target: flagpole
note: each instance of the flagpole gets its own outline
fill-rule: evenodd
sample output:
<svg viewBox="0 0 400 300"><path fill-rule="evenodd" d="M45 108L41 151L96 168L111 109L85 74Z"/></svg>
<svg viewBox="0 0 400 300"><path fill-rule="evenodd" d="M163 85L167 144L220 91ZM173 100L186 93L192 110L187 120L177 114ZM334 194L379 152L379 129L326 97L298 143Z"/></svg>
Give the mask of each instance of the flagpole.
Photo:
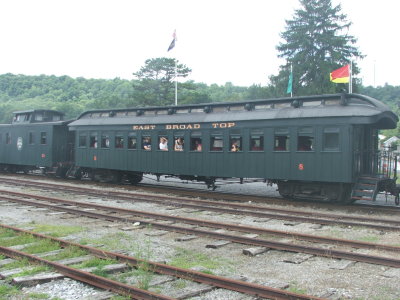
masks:
<svg viewBox="0 0 400 300"><path fill-rule="evenodd" d="M349 79L349 93L352 93L352 59L350 62L350 66Z"/></svg>
<svg viewBox="0 0 400 300"><path fill-rule="evenodd" d="M291 93L291 97L293 97L293 65L291 62L291 74L292 82Z"/></svg>
<svg viewBox="0 0 400 300"><path fill-rule="evenodd" d="M175 59L175 106L179 105L178 104L178 100L177 85L177 59Z"/></svg>

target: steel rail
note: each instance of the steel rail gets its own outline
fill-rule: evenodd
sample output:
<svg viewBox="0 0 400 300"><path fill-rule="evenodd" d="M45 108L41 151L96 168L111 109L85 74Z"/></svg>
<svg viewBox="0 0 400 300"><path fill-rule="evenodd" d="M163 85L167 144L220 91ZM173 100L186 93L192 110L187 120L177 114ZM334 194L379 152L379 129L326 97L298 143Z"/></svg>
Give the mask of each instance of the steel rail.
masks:
<svg viewBox="0 0 400 300"><path fill-rule="evenodd" d="M283 198L269 197L267 198L262 196L252 195L241 195L218 192L211 192L198 189L179 188L168 186L163 186L148 184L139 184L135 186L158 191L170 190L172 189L176 192L180 193L184 192L186 196L191 195L189 196L199 197L199 193L204 197L212 198L222 200L226 200L227 195L230 201L231 200L243 202L243 197L247 197L245 202L250 201L260 203L268 203L287 204L291 206L311 206L319 205L320 207L333 208L343 208L354 210L362 210L368 213L370 212L370 208L372 208L376 211L388 213L400 213L400 207L396 206L375 205L369 204L358 204L344 205L322 202L297 202L286 200ZM7 179L3 177L0 177L0 181L15 184L15 180L24 183L22 184L37 186L37 182L32 185L33 180L17 179ZM53 185L52 183L39 183L45 185ZM81 185L87 182L79 182ZM111 185L115 188L115 183ZM58 185L60 184L53 184Z"/></svg>
<svg viewBox="0 0 400 300"><path fill-rule="evenodd" d="M264 218L270 218L321 224L328 225L335 224L349 226L364 226L382 230L400 230L400 220L390 219L380 219L368 217L350 216L312 212L288 210L289 209L269 208L246 204L230 203L222 203L218 201L187 199L179 200L171 196L157 196L140 193L132 193L109 191L93 191L93 189L78 187L73 187L55 184L51 184L45 183L44 186L64 191L83 192L90 195L112 197L116 196L122 199L132 200L136 201L139 200L156 203L161 203L176 206L199 209L200 208L212 211L235 214L247 215ZM398 227L382 227L369 223L372 222L393 225ZM344 221L342 220L354 220L368 223L359 223ZM228 206L232 208L218 207L215 206ZM186 202L196 203L198 204L191 204ZM203 204L213 205L207 206ZM239 210L235 208L244 209ZM37 187L37 184L33 186Z"/></svg>
<svg viewBox="0 0 400 300"><path fill-rule="evenodd" d="M35 205L50 208L61 211L69 212L74 214L111 221L128 222L135 222L139 221L146 225L150 225L154 228L170 231L216 238L239 243L264 247L280 250L304 253L325 257L347 259L355 261L363 262L400 268L400 259L377 256L373 256L337 250L327 249L323 249L315 247L298 245L261 239L252 238L203 230L183 227L159 223L153 221L137 220L132 220L125 217L112 216L88 211L82 211L75 209L28 201L28 200L10 198L10 201L24 203L28 205ZM183 222L188 221L196 222L198 226L213 227L212 223L219 224L219 228L224 228L228 229L248 232L251 228L245 226L235 225L185 218L143 212L100 205L87 204L75 201L61 200L61 202L70 204L75 206L78 205L106 210L113 212L119 212L130 213L151 218L157 218L167 220L178 221ZM261 233L264 229L260 228L256 228ZM52 202L58 202L53 199ZM0 196L0 199L5 198ZM378 247L383 245L376 245Z"/></svg>
<svg viewBox="0 0 400 300"><path fill-rule="evenodd" d="M388 245L351 240L334 238L304 234L292 232L268 229L264 228L232 224L228 223L216 222L208 220L189 218L152 213L123 208L113 207L96 204L86 203L68 200L52 198L44 196L40 196L21 193L11 192L21 197L30 197L55 203L62 203L70 205L79 206L90 208L95 208L103 210L110 210L114 212L119 212L124 214L129 213L135 216L147 217L171 221L177 221L188 224L194 225L211 227L219 229L225 229L257 234L268 234L287 237L311 242L328 243L338 245L344 245L358 248L384 250L387 251L400 252L400 247ZM22 200L0 196L0 198L9 201L25 201ZM58 209L57 207L49 205L53 209Z"/></svg>
<svg viewBox="0 0 400 300"><path fill-rule="evenodd" d="M44 264L52 267L62 274L68 277L105 290L110 290L119 294L132 297L135 299L149 299L171 300L176 298L168 297L144 290L112 280L87 272L54 262L29 254L16 250L2 246L0 246L0 253L8 257L17 258L24 258L30 261Z"/></svg>
<svg viewBox="0 0 400 300"><path fill-rule="evenodd" d="M317 297L294 293L287 291L256 284L204 273L192 270L175 267L164 264L139 259L122 254L106 251L92 247L71 242L37 233L6 225L0 224L1 227L27 234L30 234L36 237L44 239L49 239L60 244L63 247L74 246L86 250L93 255L102 258L112 258L136 267L144 263L148 264L153 272L159 273L165 275L187 279L193 281L199 282L218 287L243 293L254 296L272 299L289 299L293 300L298 299L306 299L315 300L322 299ZM10 254L11 249L5 247L0 247L0 251L2 252L4 248L7 256ZM28 258L32 259L36 259L37 257L29 254ZM58 270L57 266L54 267Z"/></svg>

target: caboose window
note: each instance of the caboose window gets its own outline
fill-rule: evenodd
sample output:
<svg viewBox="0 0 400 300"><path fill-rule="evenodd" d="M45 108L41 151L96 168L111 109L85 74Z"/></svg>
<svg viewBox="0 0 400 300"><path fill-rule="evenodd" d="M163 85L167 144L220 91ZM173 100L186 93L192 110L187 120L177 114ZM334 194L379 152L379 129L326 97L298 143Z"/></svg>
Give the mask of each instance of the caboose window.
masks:
<svg viewBox="0 0 400 300"><path fill-rule="evenodd" d="M11 134L10 133L6 133L6 144L11 144Z"/></svg>
<svg viewBox="0 0 400 300"><path fill-rule="evenodd" d="M338 151L339 149L339 128L325 128L323 134L323 150L326 151Z"/></svg>
<svg viewBox="0 0 400 300"><path fill-rule="evenodd" d="M102 133L101 138L101 148L107 149L110 148L110 137L108 133Z"/></svg>
<svg viewBox="0 0 400 300"><path fill-rule="evenodd" d="M41 132L40 140L40 144L42 145L46 145L47 143L47 133L45 132Z"/></svg>
<svg viewBox="0 0 400 300"><path fill-rule="evenodd" d="M297 151L311 151L315 150L313 129L310 127L302 127L304 128L299 128L298 132L297 145Z"/></svg>
<svg viewBox="0 0 400 300"><path fill-rule="evenodd" d="M96 132L92 132L90 135L90 139L89 146L91 148L97 148L98 146L98 139L97 134Z"/></svg>
<svg viewBox="0 0 400 300"><path fill-rule="evenodd" d="M151 149L151 137L149 136L143 136L142 139L142 149L148 151L152 150Z"/></svg>
<svg viewBox="0 0 400 300"><path fill-rule="evenodd" d="M28 141L29 145L33 145L34 143L34 133L33 132L29 132L29 137Z"/></svg>
<svg viewBox="0 0 400 300"><path fill-rule="evenodd" d="M137 139L135 134L134 133L130 133L128 136L128 149L135 150L137 149Z"/></svg>
<svg viewBox="0 0 400 300"><path fill-rule="evenodd" d="M35 116L35 120L38 121L43 121L43 114L41 114L37 113Z"/></svg>
<svg viewBox="0 0 400 300"><path fill-rule="evenodd" d="M211 137L210 142L210 151L223 151L223 138L222 134L218 133L214 133Z"/></svg>
<svg viewBox="0 0 400 300"><path fill-rule="evenodd" d="M264 139L262 130L252 130L250 134L250 151L263 151L264 149Z"/></svg>
<svg viewBox="0 0 400 300"><path fill-rule="evenodd" d="M173 145L174 151L183 151L184 149L184 134L182 133L175 133L174 136L174 147Z"/></svg>
<svg viewBox="0 0 400 300"><path fill-rule="evenodd" d="M87 137L86 133L79 133L79 136L78 147L86 147L87 143Z"/></svg>
<svg viewBox="0 0 400 300"><path fill-rule="evenodd" d="M277 151L289 151L290 149L289 147L290 137L287 129L277 129L276 131L275 129L274 142L274 150Z"/></svg>
<svg viewBox="0 0 400 300"><path fill-rule="evenodd" d="M120 149L124 148L124 137L122 132L117 132L115 138L115 148Z"/></svg>

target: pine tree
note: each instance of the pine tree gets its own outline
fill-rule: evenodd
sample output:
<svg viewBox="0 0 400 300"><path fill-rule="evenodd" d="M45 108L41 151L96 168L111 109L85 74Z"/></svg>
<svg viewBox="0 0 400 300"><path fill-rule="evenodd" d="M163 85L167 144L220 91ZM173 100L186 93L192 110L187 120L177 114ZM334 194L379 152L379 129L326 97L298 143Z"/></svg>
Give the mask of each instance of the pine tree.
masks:
<svg viewBox="0 0 400 300"><path fill-rule="evenodd" d="M286 42L282 42L276 47L279 53L279 57L286 59L286 63L280 66L279 75L270 77L271 85L275 90L276 96L282 96L286 91L290 70L290 64L293 64L293 90L295 95L305 95L329 93L337 92L346 87L346 84L335 84L330 82L329 73L334 70L349 63L356 58L363 58L363 56L355 46L357 39L347 33L352 23L347 20L347 16L341 12L341 6L339 5L332 7L331 0L299 0L301 5L300 9L296 10L294 15L293 20L286 20L286 26L285 31L281 34L281 38ZM356 63L353 62L353 74L358 74L358 69Z"/></svg>

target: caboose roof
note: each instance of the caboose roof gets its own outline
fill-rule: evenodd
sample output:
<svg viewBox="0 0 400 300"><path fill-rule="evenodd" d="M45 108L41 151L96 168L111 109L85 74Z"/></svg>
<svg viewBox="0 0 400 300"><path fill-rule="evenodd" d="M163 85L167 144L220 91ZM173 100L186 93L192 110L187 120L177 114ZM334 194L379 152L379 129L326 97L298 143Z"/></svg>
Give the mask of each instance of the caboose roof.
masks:
<svg viewBox="0 0 400 300"><path fill-rule="evenodd" d="M399 118L392 112L388 106L377 100L367 96L356 94L333 94L329 95L308 96L288 98L282 98L236 102L229 102L173 106L133 108L109 110L93 110L82 113L78 118L69 125L73 129L80 126L115 125L168 124L215 122L291 119L320 118L345 118L354 117L352 123L374 124L378 128L384 129L389 128L395 128Z"/></svg>

